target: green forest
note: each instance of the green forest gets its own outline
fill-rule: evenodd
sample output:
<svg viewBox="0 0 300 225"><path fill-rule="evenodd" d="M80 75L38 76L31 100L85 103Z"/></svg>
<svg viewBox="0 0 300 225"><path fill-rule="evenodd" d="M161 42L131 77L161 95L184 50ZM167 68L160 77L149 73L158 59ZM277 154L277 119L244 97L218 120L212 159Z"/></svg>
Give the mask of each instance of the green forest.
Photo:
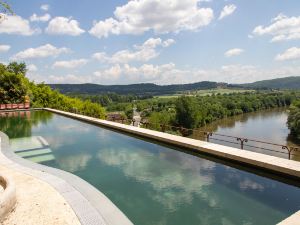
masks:
<svg viewBox="0 0 300 225"><path fill-rule="evenodd" d="M144 99L140 96L132 95L105 94L103 95L77 95L77 97L90 100L94 102L100 103L105 107L107 112L119 112L130 120L132 117L132 110L135 106L141 117L149 123L146 127L160 131L163 127L158 124L165 125L164 127L172 126L189 128L190 129L201 127L214 121L224 118L245 113L252 112L280 107L288 107L292 104L291 108L290 113L289 121L297 121L294 115L295 101L300 98L300 92L296 91L279 91L261 90L259 91L253 91L238 93L231 93L191 96L183 96L175 98L161 98L151 97ZM296 130L292 133L299 133L299 130L292 128L296 125L289 123L290 129Z"/></svg>
<svg viewBox="0 0 300 225"><path fill-rule="evenodd" d="M43 107L47 107L66 111L71 112L76 112L82 114L99 118L105 118L105 109L100 105L92 102L88 100L83 100L76 98L69 97L60 93L56 90L52 90L49 86L42 83L41 84L37 84L29 80L26 76L27 69L25 63L19 63L13 62L7 65L0 64L0 104L15 103L22 103L30 99L31 106L36 108Z"/></svg>
<svg viewBox="0 0 300 225"><path fill-rule="evenodd" d="M289 110L288 125L288 126L291 131L291 133L299 139L300 139L300 100L296 100L298 101L293 102Z"/></svg>

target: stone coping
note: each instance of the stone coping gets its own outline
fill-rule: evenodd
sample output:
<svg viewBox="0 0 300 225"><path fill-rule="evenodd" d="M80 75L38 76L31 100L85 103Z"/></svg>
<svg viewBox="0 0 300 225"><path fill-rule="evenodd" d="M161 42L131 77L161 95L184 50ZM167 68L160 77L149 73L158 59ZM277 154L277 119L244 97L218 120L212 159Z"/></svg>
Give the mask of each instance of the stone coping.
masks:
<svg viewBox="0 0 300 225"><path fill-rule="evenodd" d="M15 184L12 179L2 174L0 174L0 184L3 188L5 190L1 193L0 194L0 223L7 215L7 214L13 210L16 204L17 199L16 198L16 189Z"/></svg>
<svg viewBox="0 0 300 225"><path fill-rule="evenodd" d="M81 224L86 225L117 225L121 224L128 225L132 225L131 221L101 192L84 180L70 173L57 169L38 164L22 158L17 155L9 149L9 139L4 133L0 132L0 139L1 143L0 153L5 160L0 162L5 166L23 172L46 182L58 191L65 199L74 211Z"/></svg>
<svg viewBox="0 0 300 225"><path fill-rule="evenodd" d="M277 224L280 225L299 225L300 223L300 209L299 211L295 213L289 217Z"/></svg>
<svg viewBox="0 0 300 225"><path fill-rule="evenodd" d="M286 177L295 179L299 182L300 178L300 162L263 154L221 145L202 141L184 137L137 127L104 120L94 118L86 116L53 109L45 108L45 110L65 116L87 122L131 134L169 144L185 148L193 151L194 152L204 153L228 160L265 170L269 172L285 176Z"/></svg>

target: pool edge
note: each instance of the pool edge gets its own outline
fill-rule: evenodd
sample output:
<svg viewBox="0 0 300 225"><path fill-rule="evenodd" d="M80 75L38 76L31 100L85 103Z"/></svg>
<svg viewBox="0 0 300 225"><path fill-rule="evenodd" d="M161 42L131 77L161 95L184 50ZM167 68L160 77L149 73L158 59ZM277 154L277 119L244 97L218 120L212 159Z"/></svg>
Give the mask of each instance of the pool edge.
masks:
<svg viewBox="0 0 300 225"><path fill-rule="evenodd" d="M87 122L116 130L146 138L188 149L195 152L204 153L228 160L265 170L275 174L284 175L287 177L300 181L300 162L281 158L260 153L252 152L247 150L243 150L235 148L188 138L151 130L118 123L94 118L86 116L49 108L44 108L44 110L59 114L71 118Z"/></svg>
<svg viewBox="0 0 300 225"><path fill-rule="evenodd" d="M133 224L120 209L111 202L105 195L90 184L77 176L65 171L32 162L22 158L17 155L9 149L9 139L7 135L0 131L0 153L5 161L2 165L14 169L18 170L24 173L46 182L56 190L68 203L78 218L81 224L86 225L96 225L100 224L111 225L116 225L120 224L129 225Z"/></svg>

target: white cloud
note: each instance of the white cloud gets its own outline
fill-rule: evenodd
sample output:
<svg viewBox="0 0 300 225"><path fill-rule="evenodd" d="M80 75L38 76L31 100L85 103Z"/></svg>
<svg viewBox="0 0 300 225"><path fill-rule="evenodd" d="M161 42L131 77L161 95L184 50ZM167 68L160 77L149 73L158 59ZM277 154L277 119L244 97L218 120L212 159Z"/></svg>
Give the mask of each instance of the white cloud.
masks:
<svg viewBox="0 0 300 225"><path fill-rule="evenodd" d="M48 4L44 4L42 5L41 5L40 9L44 11L48 11L50 7Z"/></svg>
<svg viewBox="0 0 300 225"><path fill-rule="evenodd" d="M175 63L169 63L160 65L145 64L137 67L126 64L121 65L117 64L105 69L99 70L90 75L57 75L48 77L44 76L37 79L40 81L44 81L48 83L87 83L110 84L125 84L149 82L159 84L171 84L190 83L204 81L210 81L234 83L245 83L260 80L277 78L291 76L299 76L300 72L300 66L296 67L290 67L290 66L275 68L264 69L250 65L225 65L215 69L196 69L184 70L176 67Z"/></svg>
<svg viewBox="0 0 300 225"><path fill-rule="evenodd" d="M176 42L175 41L174 39L168 39L162 43L163 47L168 47Z"/></svg>
<svg viewBox="0 0 300 225"><path fill-rule="evenodd" d="M239 55L243 53L245 51L242 49L238 48L234 48L232 49L231 49L225 52L224 54L226 57L230 57Z"/></svg>
<svg viewBox="0 0 300 225"><path fill-rule="evenodd" d="M286 51L281 54L278 54L275 58L275 60L280 61L291 60L300 59L300 48L294 47L287 49Z"/></svg>
<svg viewBox="0 0 300 225"><path fill-rule="evenodd" d="M86 59L77 59L77 60L61 61L56 61L53 65L52 67L55 68L64 68L71 69L75 68L80 67L87 64L88 60Z"/></svg>
<svg viewBox="0 0 300 225"><path fill-rule="evenodd" d="M22 18L22 17L15 15L6 15L4 20L0 22L0 33L10 34L14 34L28 36L32 35L39 32L41 31L38 29L32 29L28 20Z"/></svg>
<svg viewBox="0 0 300 225"><path fill-rule="evenodd" d="M149 64L143 64L142 66L138 67L131 66L127 64L121 65L118 64L111 67L111 68L94 72L95 77L98 82L113 83L121 80L129 82L127 83L142 82L152 82L159 79L163 74L163 73L173 69L176 66L172 63L168 64L165 64L157 66Z"/></svg>
<svg viewBox="0 0 300 225"><path fill-rule="evenodd" d="M229 5L224 6L224 7L220 14L219 19L219 20L223 19L223 18L228 16L232 14L236 9L237 7L233 4Z"/></svg>
<svg viewBox="0 0 300 225"><path fill-rule="evenodd" d="M34 13L30 18L30 21L33 22L46 22L50 20L51 16L47 13L46 14L42 16L38 16L38 15Z"/></svg>
<svg viewBox="0 0 300 225"><path fill-rule="evenodd" d="M212 20L214 16L212 8L200 8L199 5L200 0L170 0L166 1L152 0L133 0L124 5L116 8L114 12L114 18L110 18L96 22L94 22L93 26L89 31L90 34L99 38L107 37L111 34L119 35L120 34L141 34L147 31L153 30L156 33L160 33L179 32L183 30L198 30L202 27L207 26Z"/></svg>
<svg viewBox="0 0 300 225"><path fill-rule="evenodd" d="M79 27L79 25L78 21L74 20L70 19L72 18L60 17L55 17L49 22L48 26L45 31L46 31L46 33L54 35L67 35L76 36L80 35L85 32L84 30Z"/></svg>
<svg viewBox="0 0 300 225"><path fill-rule="evenodd" d="M30 63L27 67L28 71L31 72L35 72L39 69L35 66L37 65L31 64Z"/></svg>
<svg viewBox="0 0 300 225"><path fill-rule="evenodd" d="M115 65L110 68L102 71L98 71L94 72L94 74L97 78L102 79L105 81L109 80L113 81L114 80L120 79L119 78L122 72L120 65Z"/></svg>
<svg viewBox="0 0 300 225"><path fill-rule="evenodd" d="M66 75L50 75L48 80L45 82L50 83L70 83L74 84L79 83L89 83L93 81L89 80L89 77L84 76L80 76L72 74L68 74ZM40 78L39 78L39 82L43 81L45 80L40 80Z"/></svg>
<svg viewBox="0 0 300 225"><path fill-rule="evenodd" d="M217 69L209 70L202 69L188 70L178 69L174 63L169 63L167 64L159 65L145 64L139 67L131 66L127 64L114 66L108 69L95 72L96 77L90 77L90 80L96 83L109 84L114 84L118 83L122 84L150 82L158 84L171 84L190 83L202 81L210 81L234 83L240 83L251 82L259 80L276 78L288 76L299 76L300 71L300 67L285 67L269 69L264 69L250 65L225 65Z"/></svg>
<svg viewBox="0 0 300 225"><path fill-rule="evenodd" d="M0 54L1 52L5 52L10 51L8 50L12 47L9 45L0 45Z"/></svg>
<svg viewBox="0 0 300 225"><path fill-rule="evenodd" d="M122 50L115 53L111 56L108 56L105 52L101 52L95 53L92 57L102 62L118 64L123 64L135 61L141 62L145 62L150 60L158 56L160 52L156 51L159 46L164 47L168 47L176 42L172 39L168 39L164 41L162 39L158 38L150 38L141 45L136 45L134 46L134 50Z"/></svg>
<svg viewBox="0 0 300 225"><path fill-rule="evenodd" d="M28 59L37 58L43 58L51 56L55 57L63 53L68 53L70 50L64 47L60 48L58 48L50 44L48 44L35 48L29 48L16 54L11 58L14 60Z"/></svg>
<svg viewBox="0 0 300 225"><path fill-rule="evenodd" d="M283 14L279 14L279 15L271 20L271 24L268 26L259 25L253 30L253 34L257 36L269 35L272 36L271 42L275 42L287 40L293 40L300 39L300 16L298 17L290 17L286 16Z"/></svg>

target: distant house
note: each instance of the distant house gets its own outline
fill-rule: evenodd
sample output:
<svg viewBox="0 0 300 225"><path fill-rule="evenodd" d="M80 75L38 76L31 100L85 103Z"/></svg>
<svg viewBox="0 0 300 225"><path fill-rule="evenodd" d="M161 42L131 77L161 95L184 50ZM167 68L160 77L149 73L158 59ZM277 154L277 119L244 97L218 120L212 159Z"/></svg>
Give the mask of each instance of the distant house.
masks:
<svg viewBox="0 0 300 225"><path fill-rule="evenodd" d="M106 119L110 121L117 121L124 120L125 118L124 114L123 114L119 112L112 112L114 113L109 113L106 115Z"/></svg>

